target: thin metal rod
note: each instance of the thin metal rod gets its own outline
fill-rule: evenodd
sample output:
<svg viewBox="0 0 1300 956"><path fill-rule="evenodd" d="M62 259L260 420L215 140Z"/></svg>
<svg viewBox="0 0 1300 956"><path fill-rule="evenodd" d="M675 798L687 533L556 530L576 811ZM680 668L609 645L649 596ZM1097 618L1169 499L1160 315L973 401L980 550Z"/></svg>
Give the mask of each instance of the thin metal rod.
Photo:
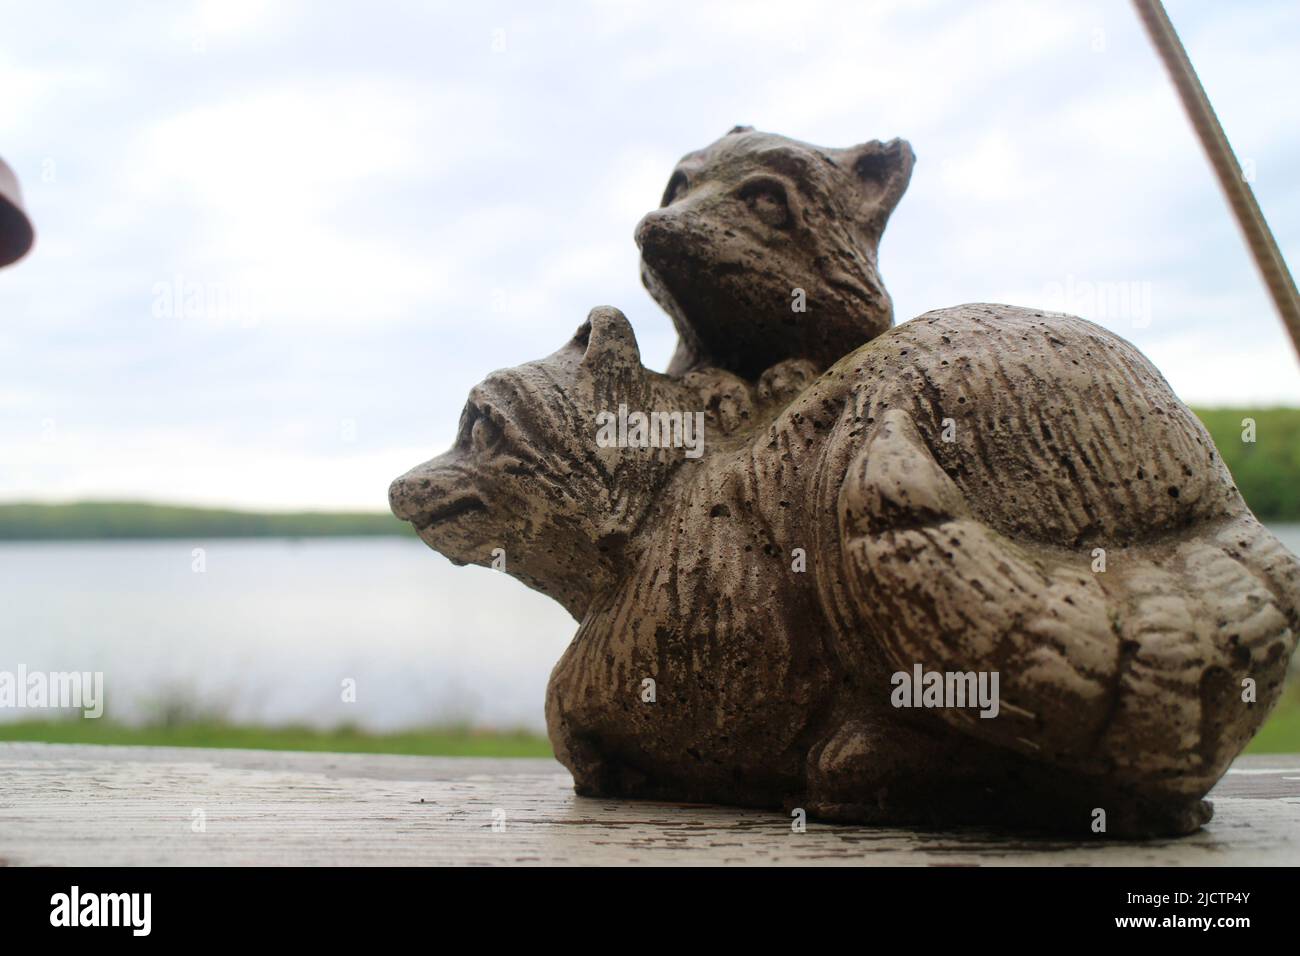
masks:
<svg viewBox="0 0 1300 956"><path fill-rule="evenodd" d="M1294 281L1250 186L1244 177L1232 149L1207 96L1160 0L1133 0L1138 13L1169 73L1188 116L1213 167L1254 259L1299 356L1300 352L1300 301Z"/></svg>

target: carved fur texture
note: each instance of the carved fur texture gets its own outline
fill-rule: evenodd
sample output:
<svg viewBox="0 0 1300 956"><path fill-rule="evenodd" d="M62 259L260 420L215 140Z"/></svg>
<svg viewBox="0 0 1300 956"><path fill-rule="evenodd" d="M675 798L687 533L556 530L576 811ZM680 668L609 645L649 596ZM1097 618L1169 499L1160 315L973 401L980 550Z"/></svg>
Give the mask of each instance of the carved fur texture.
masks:
<svg viewBox="0 0 1300 956"><path fill-rule="evenodd" d="M741 127L677 165L659 208L637 227L645 284L674 319L681 341L666 376L643 368L632 329L618 309L598 307L564 348L543 360L494 374L471 392L454 448L393 482L392 509L453 562L487 564L504 548L509 574L563 603L580 627L551 677L545 708L552 744L583 794L805 808L813 816L849 822L994 825L1087 835L1138 836L1191 832L1211 816L1204 797L1275 705L1300 627L1300 564L1248 511L1206 432L1147 360L1122 338L1077 317L996 305L969 305L929 313L896 327L876 262L877 242L912 173L912 149L900 139L833 151ZM703 454L689 458L681 447L608 447L597 439L599 417L619 409L704 415ZM963 705L898 707L897 676L916 672L998 678L997 716Z"/></svg>
<svg viewBox="0 0 1300 956"><path fill-rule="evenodd" d="M928 314L881 335L805 385L812 368L795 361L773 368L755 385L717 371L682 381L642 369L631 329L617 309L599 308L567 346L546 360L494 375L472 393L456 448L394 482L393 509L454 561L489 564L493 548L506 547L511 574L562 601L581 623L551 678L546 713L553 744L584 794L796 806L830 819L898 823L980 822L1087 832L1095 808L1106 810L1111 835L1187 832L1209 817L1202 798L1261 723L1277 697L1300 622L1300 564L1249 514L1202 427L1140 354L1112 333L1074 317L975 304ZM597 448L596 413L619 406L708 409L707 453L693 461L676 449ZM892 707L890 677L919 663L929 670L999 672L1002 711L991 721L963 709L903 710ZM1242 701L1244 678L1256 682L1256 702ZM807 553L806 572L791 568L796 547ZM1106 571L1092 570L1096 548L1106 550ZM654 702L643 701L646 678L655 682Z"/></svg>
<svg viewBox="0 0 1300 956"><path fill-rule="evenodd" d="M681 340L668 371L673 375L712 365L752 380L780 360L808 359L819 371L889 327L893 321L892 303L877 270L877 251L887 220L908 186L915 158L904 140L872 141L846 149L829 149L738 126L716 143L682 158L670 178L659 209L644 216L635 233L642 255L642 282L673 320ZM808 300L804 312L793 307L800 294Z"/></svg>

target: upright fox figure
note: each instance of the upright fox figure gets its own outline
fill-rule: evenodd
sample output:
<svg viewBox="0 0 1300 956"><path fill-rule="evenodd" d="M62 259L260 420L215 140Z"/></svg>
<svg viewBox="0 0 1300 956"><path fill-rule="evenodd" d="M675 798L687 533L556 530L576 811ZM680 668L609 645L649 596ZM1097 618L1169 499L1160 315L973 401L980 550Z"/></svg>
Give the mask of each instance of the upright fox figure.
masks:
<svg viewBox="0 0 1300 956"><path fill-rule="evenodd" d="M630 325L615 308L597 308L563 349L544 360L492 375L472 392L454 448L393 482L392 508L454 562L490 564L494 548L506 548L511 574L560 601L581 624L550 680L546 709L551 741L581 793L795 807L832 820L885 823L990 823L1073 832L1131 836L1190 832L1210 817L1203 798L1275 704L1300 624L1300 564L1249 513L1203 428L1135 348L1100 327L1070 316L985 304L940 310L874 335L824 370L817 351L831 339L798 327L774 346L773 365L751 376L752 345L724 354L686 288L699 271L664 254L652 268L681 310L683 374L661 375L644 369ZM698 409L706 414L705 454L695 461L674 447L599 447L597 416L620 406L649 412ZM919 669L944 675L997 675L996 717L939 697L920 709L898 707L897 678ZM763 282L776 290L795 275L812 303L828 300L839 274L776 238ZM817 190L844 179L801 178L807 164L765 174L818 205ZM858 335L882 317L842 313L836 335ZM734 241L687 218L681 228ZM700 170L696 188L725 193ZM720 354L734 369L707 367Z"/></svg>

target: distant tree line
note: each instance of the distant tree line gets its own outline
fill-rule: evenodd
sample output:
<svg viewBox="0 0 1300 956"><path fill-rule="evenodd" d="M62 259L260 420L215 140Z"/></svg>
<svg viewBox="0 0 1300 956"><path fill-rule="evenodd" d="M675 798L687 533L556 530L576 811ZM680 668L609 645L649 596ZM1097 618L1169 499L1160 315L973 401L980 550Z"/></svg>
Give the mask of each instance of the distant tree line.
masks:
<svg viewBox="0 0 1300 956"><path fill-rule="evenodd" d="M334 513L330 512L262 513L129 502L83 502L53 505L27 503L0 505L0 539L17 540L72 539L260 537L374 536L412 534L410 526L383 512Z"/></svg>
<svg viewBox="0 0 1300 956"><path fill-rule="evenodd" d="M1300 408L1206 409L1197 408L1196 412L1213 438L1241 493L1258 518L1267 521L1300 521Z"/></svg>
<svg viewBox="0 0 1300 956"><path fill-rule="evenodd" d="M131 502L85 502L53 505L28 503L0 504L0 540L147 538L376 536L413 534L410 526L383 512L322 512L264 513ZM1194 410L1210 432L1241 493L1258 518L1265 521L1300 521L1300 408L1203 408Z"/></svg>

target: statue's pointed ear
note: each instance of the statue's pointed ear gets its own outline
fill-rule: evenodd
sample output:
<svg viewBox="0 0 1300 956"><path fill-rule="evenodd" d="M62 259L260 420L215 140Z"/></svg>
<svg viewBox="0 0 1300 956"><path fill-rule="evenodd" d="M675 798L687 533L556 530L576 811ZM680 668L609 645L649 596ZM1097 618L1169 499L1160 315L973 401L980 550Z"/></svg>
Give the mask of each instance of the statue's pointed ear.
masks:
<svg viewBox="0 0 1300 956"><path fill-rule="evenodd" d="M605 368L609 366L641 366L640 353L632 327L621 311L609 306L599 306L592 309L586 321L575 334L574 343L583 349L582 365L595 368Z"/></svg>
<svg viewBox="0 0 1300 956"><path fill-rule="evenodd" d="M877 240L883 232L889 217L907 188L915 161L915 156L908 141L896 138L886 142L872 141L841 151L838 158L841 166L850 173L859 192L862 204L859 221L863 228Z"/></svg>

